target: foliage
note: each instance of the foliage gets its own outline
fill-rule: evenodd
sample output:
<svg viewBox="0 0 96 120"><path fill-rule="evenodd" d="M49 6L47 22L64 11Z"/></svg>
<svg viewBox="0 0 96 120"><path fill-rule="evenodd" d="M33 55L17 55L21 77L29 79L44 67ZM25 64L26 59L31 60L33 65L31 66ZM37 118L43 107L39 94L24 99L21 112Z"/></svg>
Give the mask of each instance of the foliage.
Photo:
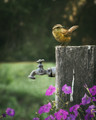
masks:
<svg viewBox="0 0 96 120"><path fill-rule="evenodd" d="M41 0L0 0L0 52L0 61L31 61L35 60L39 58L43 58L47 60L48 61L54 61L55 57L54 53L54 49L56 45L60 45L54 39L51 33L53 25L57 24L58 23L62 24L66 27L70 27L75 24L79 24L79 28L78 31L73 33L71 45L93 44L96 44L96 36L95 32L96 26L96 14L93 12L96 11L96 0L76 0L72 1L66 0L47 0L49 1Z"/></svg>
<svg viewBox="0 0 96 120"><path fill-rule="evenodd" d="M11 108L15 110L15 114L14 119L19 120L28 120L32 119L33 116L35 116L35 111L37 111L41 105L45 104L45 101L47 101L48 97L45 98L45 92L48 87L50 84L54 85L55 83L55 78L51 78L46 75L44 76L36 76L36 80L34 81L28 78L28 76L32 70L35 70L37 66L37 63L29 62L31 63L4 63L0 64L0 115L4 114L7 107ZM53 63L44 63L44 68L46 69L50 67L55 66L55 64ZM49 99L54 99L54 96L53 96ZM10 117L7 117L7 120L10 120ZM42 120L43 118L45 116L42 116ZM6 120L6 118L3 119Z"/></svg>
<svg viewBox="0 0 96 120"><path fill-rule="evenodd" d="M88 88L88 87L85 83L84 87L86 88L88 95L85 93L84 97L82 97L81 102L80 104L76 104L72 106L69 109L69 106L67 106L67 109L65 105L70 103L71 101L69 102L68 100L65 104L62 98L61 97L63 94L63 97L67 95L72 93L71 87L69 85L68 87L66 83L62 88L62 92L60 96L58 93L58 91L57 89L56 95L58 95L59 100L58 102L62 103L62 106L57 107L55 107L59 105L56 105L60 103L57 103L53 102L53 101L40 107L39 111L38 109L37 117L33 118L33 120L42 120L41 116L43 115L41 114L48 113L47 117L43 120L78 120L76 119L81 120L96 120L96 97L95 99L96 95L96 86L95 84L92 88ZM47 94L48 92L50 95L50 91L48 91L49 89L52 90L50 89L51 84L47 90ZM54 91L53 92L54 94Z"/></svg>

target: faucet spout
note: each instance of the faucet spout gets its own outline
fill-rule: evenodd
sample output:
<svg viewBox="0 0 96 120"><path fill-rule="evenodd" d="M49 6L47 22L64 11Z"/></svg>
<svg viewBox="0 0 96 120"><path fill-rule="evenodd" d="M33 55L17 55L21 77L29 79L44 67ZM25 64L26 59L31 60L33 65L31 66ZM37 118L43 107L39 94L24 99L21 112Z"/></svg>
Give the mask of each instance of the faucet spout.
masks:
<svg viewBox="0 0 96 120"><path fill-rule="evenodd" d="M46 74L50 77L55 77L56 67L48 68L48 70L44 70L42 63L44 60L45 59L40 59L36 62L39 63L38 68L37 69L32 71L28 77L31 79L35 79L35 75L45 75Z"/></svg>
<svg viewBox="0 0 96 120"><path fill-rule="evenodd" d="M35 79L35 77L34 77L36 74L36 70L33 70L28 77L31 79Z"/></svg>

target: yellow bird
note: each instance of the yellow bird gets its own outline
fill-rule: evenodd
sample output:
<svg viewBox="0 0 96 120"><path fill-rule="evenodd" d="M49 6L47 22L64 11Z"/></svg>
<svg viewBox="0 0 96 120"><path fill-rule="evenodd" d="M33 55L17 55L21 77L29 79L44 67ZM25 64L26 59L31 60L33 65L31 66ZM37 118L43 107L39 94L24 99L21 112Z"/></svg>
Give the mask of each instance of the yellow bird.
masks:
<svg viewBox="0 0 96 120"><path fill-rule="evenodd" d="M72 32L78 28L78 25L73 26L69 29L65 29L61 24L56 24L52 29L52 33L54 37L58 42L62 43L63 46L63 44L67 45L71 40L71 36Z"/></svg>

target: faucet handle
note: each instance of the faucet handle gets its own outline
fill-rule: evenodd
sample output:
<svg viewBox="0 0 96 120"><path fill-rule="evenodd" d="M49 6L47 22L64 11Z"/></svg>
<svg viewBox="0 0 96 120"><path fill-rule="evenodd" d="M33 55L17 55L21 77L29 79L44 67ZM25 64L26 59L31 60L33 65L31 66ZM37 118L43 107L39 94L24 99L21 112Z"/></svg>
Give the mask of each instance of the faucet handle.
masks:
<svg viewBox="0 0 96 120"><path fill-rule="evenodd" d="M44 59L38 59L40 60L36 61L37 63L41 63L45 61Z"/></svg>

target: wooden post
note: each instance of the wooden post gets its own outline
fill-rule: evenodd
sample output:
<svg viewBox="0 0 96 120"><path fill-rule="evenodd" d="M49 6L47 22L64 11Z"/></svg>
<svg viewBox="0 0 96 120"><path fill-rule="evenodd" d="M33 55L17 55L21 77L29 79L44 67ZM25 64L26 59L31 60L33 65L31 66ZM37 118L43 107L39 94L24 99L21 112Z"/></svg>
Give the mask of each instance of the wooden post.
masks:
<svg viewBox="0 0 96 120"><path fill-rule="evenodd" d="M56 96L57 109L58 108L62 107L62 101L61 103L60 99L63 99L63 101L68 101L72 100L71 105L78 104L80 104L81 100L81 99L84 95L86 91L84 87L85 82L88 86L88 87L92 87L95 83L96 85L96 46L94 45L87 45L85 46L56 46L56 79L56 87L58 90L58 92L59 96ZM67 97L61 96L62 92L62 87L64 84L68 84L67 85L72 87L73 91L74 92L70 95L67 95Z"/></svg>

